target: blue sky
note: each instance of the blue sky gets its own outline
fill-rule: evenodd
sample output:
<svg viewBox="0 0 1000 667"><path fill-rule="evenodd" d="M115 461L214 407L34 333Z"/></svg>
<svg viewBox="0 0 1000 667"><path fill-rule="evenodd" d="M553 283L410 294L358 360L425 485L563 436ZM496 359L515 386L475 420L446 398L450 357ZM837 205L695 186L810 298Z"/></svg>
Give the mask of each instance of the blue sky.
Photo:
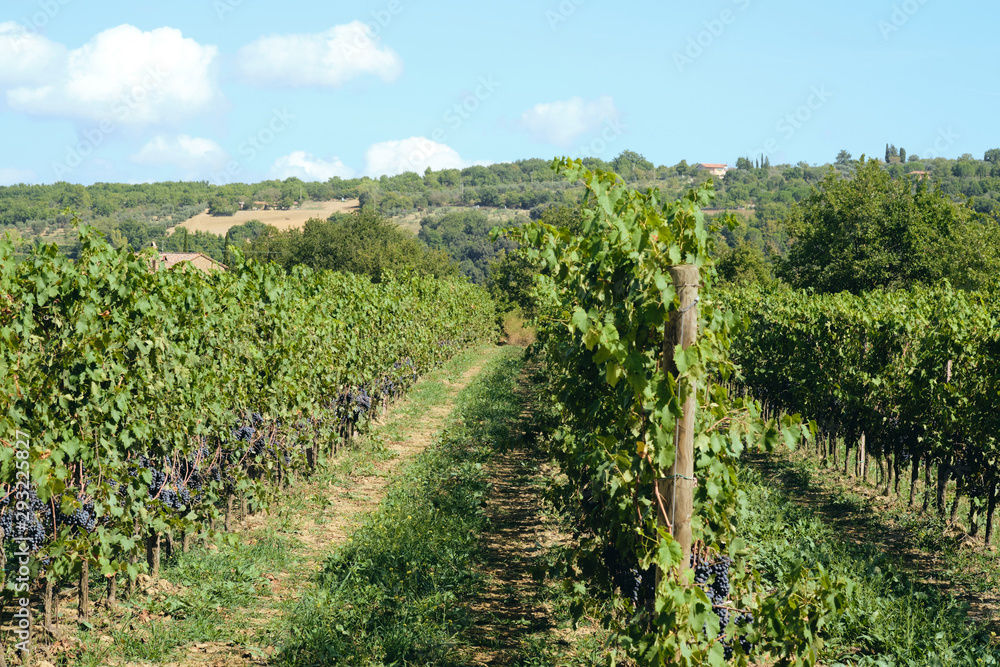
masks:
<svg viewBox="0 0 1000 667"><path fill-rule="evenodd" d="M557 155L613 157L625 149L638 151L657 164L736 161L739 156L768 154L771 164L832 161L840 149L880 156L887 141L921 156L955 157L999 146L996 109L1000 99L1000 51L994 37L1000 11L998 3L932 0L846 0L808 3L785 0L707 0L698 2L482 1L377 0L366 2L187 0L154 3L135 0L7 0L0 10L0 183L195 180L252 182L294 176L310 180L462 166Z"/></svg>

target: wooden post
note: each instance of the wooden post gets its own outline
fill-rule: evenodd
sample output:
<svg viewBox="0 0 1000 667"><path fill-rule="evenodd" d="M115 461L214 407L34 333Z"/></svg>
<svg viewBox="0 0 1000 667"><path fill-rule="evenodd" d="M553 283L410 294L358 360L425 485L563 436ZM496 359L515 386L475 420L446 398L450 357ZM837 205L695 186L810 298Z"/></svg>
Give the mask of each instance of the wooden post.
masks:
<svg viewBox="0 0 1000 667"><path fill-rule="evenodd" d="M81 571L79 585L78 620L81 623L88 623L90 618L90 603L89 580L89 563L86 559L81 562Z"/></svg>
<svg viewBox="0 0 1000 667"><path fill-rule="evenodd" d="M682 552L681 571L690 567L692 544L691 520L693 511L694 469L693 447L697 393L693 383L679 390L684 399L682 417L677 420L675 430L675 461L668 477L657 480L657 490L662 499L673 538L679 543ZM666 326L664 338L663 367L676 377L679 373L674 361L674 351L676 344L686 349L696 341L698 326L698 298L700 275L698 267L692 265L672 266L670 272L676 290L679 296L679 309L670 313L670 319Z"/></svg>
<svg viewBox="0 0 1000 667"><path fill-rule="evenodd" d="M58 627L57 610L58 592L55 587L55 575L49 571L46 575L46 586L44 596L44 607L43 624L44 628L54 638L59 639L60 635Z"/></svg>
<svg viewBox="0 0 1000 667"><path fill-rule="evenodd" d="M117 603L117 574L112 574L107 577L107 599L106 606L108 610L113 611L115 610Z"/></svg>
<svg viewBox="0 0 1000 667"><path fill-rule="evenodd" d="M152 531L146 539L147 562L150 576L155 580L159 578L160 560L160 535Z"/></svg>

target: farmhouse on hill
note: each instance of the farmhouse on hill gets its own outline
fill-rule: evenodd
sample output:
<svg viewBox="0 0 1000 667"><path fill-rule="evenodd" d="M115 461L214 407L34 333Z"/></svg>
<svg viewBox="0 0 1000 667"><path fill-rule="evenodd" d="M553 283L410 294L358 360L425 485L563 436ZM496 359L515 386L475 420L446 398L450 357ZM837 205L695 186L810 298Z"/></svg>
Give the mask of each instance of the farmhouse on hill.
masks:
<svg viewBox="0 0 1000 667"><path fill-rule="evenodd" d="M720 178L724 177L729 169L728 165L724 164L710 163L701 163L695 166L696 170L701 171L708 171L713 176Z"/></svg>
<svg viewBox="0 0 1000 667"><path fill-rule="evenodd" d="M192 252L157 252L157 256L152 263L152 268L154 271L171 269L184 262L188 262L198 269L206 273L220 270L224 271L229 269L227 266L202 253Z"/></svg>

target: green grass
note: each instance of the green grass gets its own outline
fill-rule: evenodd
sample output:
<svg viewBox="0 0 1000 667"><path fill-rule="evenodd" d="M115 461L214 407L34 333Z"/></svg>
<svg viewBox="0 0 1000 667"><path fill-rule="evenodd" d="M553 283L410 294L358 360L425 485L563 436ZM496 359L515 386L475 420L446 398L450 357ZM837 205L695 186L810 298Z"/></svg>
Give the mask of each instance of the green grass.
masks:
<svg viewBox="0 0 1000 667"><path fill-rule="evenodd" d="M277 627L262 625L246 633L247 609L270 596L269 582L263 574L287 568L297 547L291 540L276 532L247 541L212 549L196 548L185 554L179 554L164 564L162 578L179 588L166 593L147 595L137 593L120 605L119 614L114 617L103 616L97 619L94 630L81 632L84 651L77 664L102 666L112 659L152 662L168 660L177 647L198 642L234 642L259 648L274 642Z"/></svg>
<svg viewBox="0 0 1000 667"><path fill-rule="evenodd" d="M497 443L509 437L507 426L519 415L520 407L515 389L520 367L519 350L507 350L460 396L457 420L434 446L417 456L396 481L380 508L369 516L353 537L326 562L314 587L304 598L290 621L290 637L278 660L281 665L353 664L441 665L460 664L461 631L469 627L471 616L465 603L484 582L477 566L481 556L478 536L485 526L485 501L490 483L484 469Z"/></svg>
<svg viewBox="0 0 1000 667"><path fill-rule="evenodd" d="M885 667L919 665L947 665L957 667L1000 664L1000 652L983 626L970 622L964 602L910 579L889 556L870 545L854 545L808 510L794 504L789 495L768 485L758 473L745 468L741 473L744 489L748 495L748 511L740 519L740 532L752 549L752 562L766 584L778 580L781 569L797 561L821 565L831 574L848 582L847 610L829 630L822 664ZM855 506L853 498L842 498L845 505Z"/></svg>
<svg viewBox="0 0 1000 667"><path fill-rule="evenodd" d="M796 495L812 494L817 491L825 492L828 499L820 508L823 513L831 516L842 515L845 523L856 525L875 535L890 534L910 547L934 556L938 564L937 576L946 579L953 586L974 594L997 590L1000 586L1000 557L996 552L981 547L970 548L956 539L957 531L951 530L933 509L925 513L919 511L922 501L922 487L913 508L907 508L909 479L901 487L901 497L879 497L884 503L873 504L872 499L859 490L863 488L870 493L873 486L854 478L843 477L842 471L823 466L817 458L783 453L779 456L772 455L759 462L761 466L780 476L783 483ZM952 495L946 504L951 505Z"/></svg>

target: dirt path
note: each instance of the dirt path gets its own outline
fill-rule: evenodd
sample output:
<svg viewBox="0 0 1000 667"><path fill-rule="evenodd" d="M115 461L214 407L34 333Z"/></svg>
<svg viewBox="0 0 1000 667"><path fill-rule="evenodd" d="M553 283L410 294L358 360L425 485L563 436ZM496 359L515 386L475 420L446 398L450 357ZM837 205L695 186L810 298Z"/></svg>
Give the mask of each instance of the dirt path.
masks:
<svg viewBox="0 0 1000 667"><path fill-rule="evenodd" d="M297 538L302 544L302 566L314 572L336 546L342 544L357 527L361 519L379 505L394 477L394 472L413 457L428 447L445 426L448 416L455 410L457 394L472 382L495 352L491 352L481 357L459 377L453 381L446 378L441 380L444 390L442 397L415 419L399 425L411 412L411 404L406 400L395 406L382 419L376 431L376 438L380 433L389 435L385 442L387 455L357 470L344 481L330 485L316 483L310 484L309 495L320 500L321 509L316 516L303 519L297 529ZM266 526L269 517L265 515L255 518L241 527L245 532ZM290 577L291 573L279 573L277 577L281 583Z"/></svg>
<svg viewBox="0 0 1000 667"><path fill-rule="evenodd" d="M310 582L310 578L335 549L346 541L366 515L377 508L392 483L397 470L430 445L447 424L448 417L455 409L457 396L483 369L499 348L492 348L455 379L442 378L443 394L425 410L413 410L412 402L407 398L392 408L382 419L374 435L387 434L385 443L387 455L357 470L342 482L329 485L314 482L307 491L316 512L311 516L303 515L293 534L301 545L293 568L276 573L272 586L272 596L265 607L250 611L248 622L260 625L274 622L275 614L288 603L297 600ZM214 667L225 667L249 664L268 664L264 661L233 660L218 661L217 647L209 645L200 650ZM255 518L240 527L244 531L253 531L264 527L270 517L265 515ZM190 660L179 665L205 664L205 661Z"/></svg>
<svg viewBox="0 0 1000 667"><path fill-rule="evenodd" d="M527 641L541 637L565 647L570 633L556 627L552 621L557 616L532 573L541 555L570 538L560 528L543 499L546 482L556 472L536 443L537 431L536 396L532 394L532 383L524 378L520 390L525 408L517 422L511 425L509 447L497 455L488 470L493 484L486 506L490 529L484 534L485 570L490 582L470 606L476 620L468 638L468 662L472 665L517 665L525 657Z"/></svg>
<svg viewBox="0 0 1000 667"><path fill-rule="evenodd" d="M537 584L530 573L534 554L555 542L559 538L549 530L542 519L543 507L532 478L541 461L537 454L522 447L516 447L506 452L504 456L490 467L493 486L487 505L490 529L484 537L487 556L486 572L489 576L489 584L470 608L477 620L470 636L470 644L473 648L472 663L482 665L508 665L519 656L524 634L551 630L549 610L536 601Z"/></svg>

